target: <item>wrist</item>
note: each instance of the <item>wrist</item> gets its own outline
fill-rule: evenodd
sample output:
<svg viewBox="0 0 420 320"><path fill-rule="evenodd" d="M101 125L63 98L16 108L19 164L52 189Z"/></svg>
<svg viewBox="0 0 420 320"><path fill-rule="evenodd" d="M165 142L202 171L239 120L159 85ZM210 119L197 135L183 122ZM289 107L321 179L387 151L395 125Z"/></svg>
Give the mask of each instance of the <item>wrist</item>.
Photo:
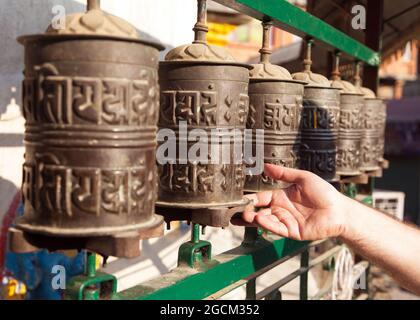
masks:
<svg viewBox="0 0 420 320"><path fill-rule="evenodd" d="M358 226L360 220L357 213L360 212L360 208L357 208L362 205L355 200L348 197L343 194L340 205L340 210L342 214L342 225L341 232L339 236L343 241L351 241L357 238L357 232L361 226Z"/></svg>

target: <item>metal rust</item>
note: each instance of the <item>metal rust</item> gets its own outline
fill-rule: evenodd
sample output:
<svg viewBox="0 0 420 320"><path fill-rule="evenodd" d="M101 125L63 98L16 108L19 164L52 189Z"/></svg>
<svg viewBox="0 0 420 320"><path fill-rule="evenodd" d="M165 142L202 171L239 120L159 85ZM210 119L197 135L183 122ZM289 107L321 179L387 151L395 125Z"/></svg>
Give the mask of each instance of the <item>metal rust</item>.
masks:
<svg viewBox="0 0 420 320"><path fill-rule="evenodd" d="M304 60L304 71L293 75L294 79L307 82L304 91L302 117L300 128L301 136L300 161L300 168L306 170L313 172L329 182L333 182L337 181L336 170L336 163L337 145L339 129L339 114L340 110L339 105L340 101L339 90L332 87L328 79L321 75L313 73L310 67L312 63L311 56L312 39L307 42L306 56Z"/></svg>
<svg viewBox="0 0 420 320"><path fill-rule="evenodd" d="M345 176L354 176L362 174L358 167L360 167L360 153L362 133L361 126L361 111L363 103L363 97L351 83L341 79L339 68L339 58L340 54L336 51L331 81L332 86L340 90L340 109L339 132L339 136L337 146L337 158L336 171L338 175Z"/></svg>
<svg viewBox="0 0 420 320"><path fill-rule="evenodd" d="M302 101L304 82L294 81L288 70L276 65L272 65L269 61L269 56L271 52L269 44L270 37L271 23L263 22L263 44L260 50L261 57L259 64L254 65L250 72L250 81L249 90L250 104L247 125L247 129L253 129L253 144L262 143L256 139L256 129L264 129L264 163L270 163L295 168L299 167L299 157L300 137L299 132L302 108ZM283 182L275 180L262 173L261 175L250 175L246 176L245 189L248 193L281 188L287 185Z"/></svg>
<svg viewBox="0 0 420 320"><path fill-rule="evenodd" d="M173 129L176 135L171 142L177 146L177 158L158 165L159 175L157 208L175 208L179 214L160 209L159 214L171 216L171 220L180 219L186 216L182 211L186 209L202 211L205 216L205 209L216 207L234 207L243 204L244 167L242 163L235 164L233 137L231 133L236 129L236 135L242 135L245 125L248 112L248 66L234 62L230 54L225 49L206 45L206 1L198 0L198 18L194 28L195 34L195 42L171 50L160 64L159 79L161 94L159 129ZM201 129L209 139L213 135L220 141L215 147L219 151L219 155L227 154L231 157L229 163L222 163L221 158L208 160L208 163L189 161L186 156L196 142L187 139L192 129ZM187 126L186 136L179 133L182 126ZM230 143L221 143L225 137L230 137ZM211 147L209 142L207 154L211 155ZM186 144L185 150L180 150L180 145ZM211 225L211 219L207 222Z"/></svg>
<svg viewBox="0 0 420 320"><path fill-rule="evenodd" d="M155 156L159 98L157 73L160 45L140 40L135 35L135 29L119 18L108 15L99 9L95 1L90 1L90 9L84 14L74 14L64 29L58 31L49 27L46 34L24 36L17 39L25 46L25 66L23 86L23 108L25 119L25 158L22 189L24 208L24 215L18 222L16 227L28 234L28 240L49 236L50 242L41 242L47 249L54 246L52 239L64 239L67 247L87 245L96 237L117 239L119 235L132 231L137 237L162 225L162 218L154 214L156 191Z"/></svg>

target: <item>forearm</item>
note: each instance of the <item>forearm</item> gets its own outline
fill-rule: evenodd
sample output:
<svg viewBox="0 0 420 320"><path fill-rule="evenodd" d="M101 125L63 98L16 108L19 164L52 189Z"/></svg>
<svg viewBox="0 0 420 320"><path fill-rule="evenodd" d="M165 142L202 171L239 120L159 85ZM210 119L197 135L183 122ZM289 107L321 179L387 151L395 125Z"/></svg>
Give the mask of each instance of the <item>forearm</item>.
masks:
<svg viewBox="0 0 420 320"><path fill-rule="evenodd" d="M358 253L370 261L383 268L403 286L412 291L420 295L420 233L419 229L407 225L369 207L348 198L346 198L344 207L346 212L346 224L341 239Z"/></svg>

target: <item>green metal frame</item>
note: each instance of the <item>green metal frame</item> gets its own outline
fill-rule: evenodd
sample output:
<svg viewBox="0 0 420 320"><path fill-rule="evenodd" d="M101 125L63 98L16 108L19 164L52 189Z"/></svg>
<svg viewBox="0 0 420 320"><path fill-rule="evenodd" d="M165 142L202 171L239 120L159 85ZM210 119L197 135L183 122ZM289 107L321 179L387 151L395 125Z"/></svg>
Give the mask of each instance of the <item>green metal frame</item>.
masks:
<svg viewBox="0 0 420 320"><path fill-rule="evenodd" d="M162 299L170 299L174 300L183 299L191 300L198 299L204 299L221 290L232 285L241 280L251 276L266 269L269 270L272 266L299 253L307 247L308 242L301 242L283 238L271 241L267 240L258 235L251 244L246 238L242 245L208 260L202 260L200 264L200 268L190 268L191 257L187 255L187 262L180 260L177 268L167 274L114 295L113 299L135 299L139 300ZM204 245L208 245L207 241Z"/></svg>
<svg viewBox="0 0 420 320"><path fill-rule="evenodd" d="M210 252L211 246L209 242L199 240L199 225L192 225L192 240L180 247L179 254L178 267L166 274L116 294L116 279L111 275L95 272L94 254L88 252L86 274L71 279L66 291L66 299L89 300L109 299L118 300L122 299L127 300L190 300L210 298L215 299L222 296L236 288L246 284L246 299L281 299L281 293L278 289L300 276L300 299L308 300L308 271L320 263L331 266L331 260L339 251L341 246L337 245L313 259L310 259L309 250L314 247L322 244L327 241L303 242L277 237L267 234L263 237L261 233L256 228L246 227L244 241L240 246L217 256L213 258L209 255L196 254L204 249L206 253ZM256 278L280 264L300 254L301 263L299 268L274 284L260 292L256 293ZM322 298L322 293L318 296Z"/></svg>
<svg viewBox="0 0 420 320"><path fill-rule="evenodd" d="M96 300L109 298L116 294L117 284L117 279L112 275L101 272L96 272L96 254L91 252L87 252L86 257L86 261L85 274L72 277L67 285L65 292L65 299L70 300Z"/></svg>
<svg viewBox="0 0 420 320"><path fill-rule="evenodd" d="M309 36L320 41L325 44L349 55L372 66L378 66L380 63L380 54L376 52L349 36L309 13L304 11L285 0L214 0L217 2L240 12L248 15L260 20L272 20L275 25L280 28L302 37Z"/></svg>

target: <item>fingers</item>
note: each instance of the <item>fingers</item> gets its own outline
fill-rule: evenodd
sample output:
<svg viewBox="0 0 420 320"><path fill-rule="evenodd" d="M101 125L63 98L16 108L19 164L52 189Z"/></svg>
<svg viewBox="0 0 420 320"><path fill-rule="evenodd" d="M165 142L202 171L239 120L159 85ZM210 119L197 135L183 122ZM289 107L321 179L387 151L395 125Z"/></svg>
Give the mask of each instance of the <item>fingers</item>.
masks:
<svg viewBox="0 0 420 320"><path fill-rule="evenodd" d="M277 220L277 222L272 219L273 216L266 215L262 214L258 214L255 218L255 222L261 227L271 232L283 237L288 237L289 235L287 227L281 222Z"/></svg>
<svg viewBox="0 0 420 320"><path fill-rule="evenodd" d="M267 215L271 214L271 209L264 209L257 212L249 210L243 212L242 214L242 218L246 223L250 224L254 223L255 217L258 214L262 214Z"/></svg>
<svg viewBox="0 0 420 320"><path fill-rule="evenodd" d="M256 212L252 211L244 211L242 214L242 218L244 221L245 222L251 224L254 222L255 217L257 214Z"/></svg>
<svg viewBox="0 0 420 320"><path fill-rule="evenodd" d="M234 224L242 225L256 225L261 227L269 231L281 236L290 238L298 240L301 240L301 236L299 224L298 219L291 213L285 209L277 207L269 208L263 209L257 212L250 212L243 215L243 220L242 224L239 222Z"/></svg>
<svg viewBox="0 0 420 320"><path fill-rule="evenodd" d="M253 205L253 206L258 207L269 206L271 202L273 194L272 191L263 191L261 192L257 192L259 193L245 195L245 197L251 200Z"/></svg>
<svg viewBox="0 0 420 320"><path fill-rule="evenodd" d="M301 170L293 169L281 166L270 164L265 164L264 167L264 171L266 175L276 180L279 180L290 183L297 183L301 182L305 179L308 178L308 172Z"/></svg>
<svg viewBox="0 0 420 320"><path fill-rule="evenodd" d="M265 192L261 192L254 194L249 194L244 196L249 199L253 202L247 206L246 207L242 215L242 219L247 223L253 223L254 219L257 214L254 209L257 207L269 206L271 202L272 198L272 192L270 191L263 191Z"/></svg>
<svg viewBox="0 0 420 320"><path fill-rule="evenodd" d="M291 213L285 209L276 207L272 209L272 215L274 216L282 223L287 227L288 231L289 237L293 239L300 240L301 238L299 223L295 216Z"/></svg>

